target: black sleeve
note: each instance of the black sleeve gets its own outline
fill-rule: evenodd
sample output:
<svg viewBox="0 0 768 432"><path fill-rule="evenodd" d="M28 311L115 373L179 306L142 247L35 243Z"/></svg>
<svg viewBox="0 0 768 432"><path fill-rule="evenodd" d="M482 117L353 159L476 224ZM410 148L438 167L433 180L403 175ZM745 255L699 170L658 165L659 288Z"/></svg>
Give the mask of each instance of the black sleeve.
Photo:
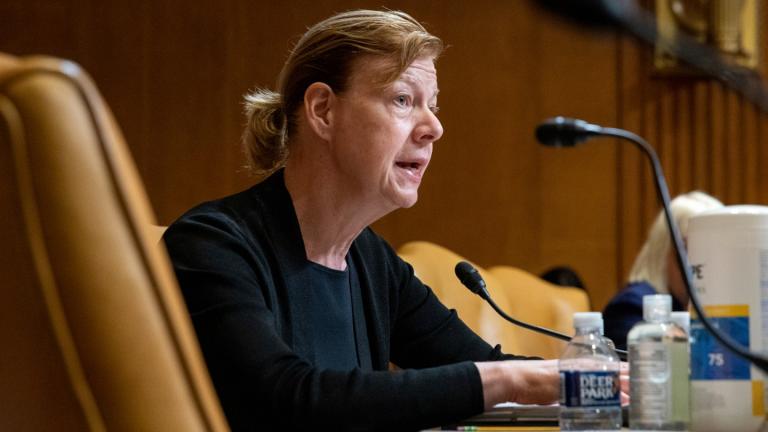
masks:
<svg viewBox="0 0 768 432"><path fill-rule="evenodd" d="M319 428L331 427L343 430L372 429L419 429L453 422L480 413L484 407L479 373L473 363L467 361L450 365L413 370L367 372L359 370L345 372L318 370L294 353L281 337L274 314L280 312L271 307L276 299L270 297L274 290L265 289L272 281L269 258L256 252L234 221L219 216L200 215L179 220L168 229L164 238L193 322L211 376L232 430ZM419 308L418 301L406 300L397 332L406 332L418 326L410 322L411 316ZM428 341L432 345L447 342L447 330L456 325L455 318L447 316L435 330L437 337ZM448 351L440 360L467 357L461 353ZM421 307L436 308L434 300L426 299ZM464 339L466 330L458 329ZM409 349L405 344L400 351Z"/></svg>

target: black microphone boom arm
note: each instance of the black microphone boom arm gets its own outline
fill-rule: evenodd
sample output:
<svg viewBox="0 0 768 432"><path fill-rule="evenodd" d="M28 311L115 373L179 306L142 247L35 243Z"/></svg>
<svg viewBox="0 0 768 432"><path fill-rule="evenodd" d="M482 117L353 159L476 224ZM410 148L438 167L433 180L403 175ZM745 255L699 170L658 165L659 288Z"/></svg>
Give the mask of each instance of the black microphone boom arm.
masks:
<svg viewBox="0 0 768 432"><path fill-rule="evenodd" d="M670 208L670 197L661 164L655 151L646 141L636 134L622 129L598 126L581 120L562 117L556 117L545 121L536 128L536 135L541 144L548 146L574 145L594 136L616 137L630 142L636 146L647 156L651 163L658 197L662 204L667 224L675 250L677 263L683 276L684 284L692 306L699 319L707 330L723 345L736 354L748 360L763 371L768 373L768 357L760 353L753 352L738 343L714 326L706 316L693 287L691 268L688 262L680 232L673 218ZM567 131L566 137L562 141L554 137L559 128Z"/></svg>
<svg viewBox="0 0 768 432"><path fill-rule="evenodd" d="M571 341L571 337L547 328L537 326L515 319L502 310L494 301L487 290L485 282L479 272L469 263L462 261L457 264L455 268L456 275L463 285L471 291L486 300L490 305L502 318L515 325L544 335L562 340L567 342ZM627 352L623 350L615 349L621 360L627 360Z"/></svg>

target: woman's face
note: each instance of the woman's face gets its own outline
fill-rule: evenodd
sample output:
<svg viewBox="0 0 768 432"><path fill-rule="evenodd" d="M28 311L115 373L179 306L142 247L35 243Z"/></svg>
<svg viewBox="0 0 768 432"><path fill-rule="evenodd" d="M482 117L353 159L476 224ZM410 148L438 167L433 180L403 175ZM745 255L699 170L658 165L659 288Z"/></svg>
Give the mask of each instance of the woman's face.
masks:
<svg viewBox="0 0 768 432"><path fill-rule="evenodd" d="M333 128L331 129L330 148L335 169L343 176L347 193L362 201L363 205L372 205L387 211L402 207L410 207L416 203L418 196L418 188L431 157L433 143L441 137L444 129L436 116L438 87L435 67L431 57L419 57L393 83L382 85L383 72L390 63L385 59L374 57L364 57L353 63L346 90L338 95L332 111Z"/></svg>

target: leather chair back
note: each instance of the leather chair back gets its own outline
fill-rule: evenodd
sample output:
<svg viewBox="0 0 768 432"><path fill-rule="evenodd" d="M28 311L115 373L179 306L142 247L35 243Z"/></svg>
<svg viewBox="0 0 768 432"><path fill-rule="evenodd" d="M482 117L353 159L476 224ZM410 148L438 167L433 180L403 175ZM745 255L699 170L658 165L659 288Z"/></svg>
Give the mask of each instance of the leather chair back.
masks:
<svg viewBox="0 0 768 432"><path fill-rule="evenodd" d="M150 228L154 220L143 186L111 113L87 75L75 63L44 57L18 58L0 54L0 172L4 173L0 188L0 309L0 430L222 431L228 429L204 365L190 322L164 250L154 240Z"/></svg>
<svg viewBox="0 0 768 432"><path fill-rule="evenodd" d="M548 358L558 358L565 346L565 342L512 325L497 315L486 302L463 286L455 276L454 267L460 261L465 260L461 256L441 246L426 241L414 241L402 245L398 250L398 255L413 266L417 277L429 286L446 306L456 310L463 321L490 344L501 344L505 352L515 354ZM486 269L475 265L482 275L495 302L511 316L522 321L552 329L568 335L573 334L572 321L573 313L579 311L590 311L587 293L581 289L554 285L526 271L509 266L496 266Z"/></svg>
<svg viewBox="0 0 768 432"><path fill-rule="evenodd" d="M424 283L430 287L443 304L452 309L457 310L459 316L466 324L491 345L501 344L504 352L518 354L521 350L520 341L509 331L512 326L497 314L483 299L469 291L456 277L454 269L456 264L465 259L459 255L439 245L424 241L414 241L402 245L398 250L398 255L413 266L416 276ZM504 287L495 277L479 266L475 266L484 278L489 292L497 303L501 305L508 303Z"/></svg>
<svg viewBox="0 0 768 432"><path fill-rule="evenodd" d="M573 335L573 313L590 311L588 294L579 288L554 285L526 271L508 266L495 266L487 269L505 288L507 299L506 310L511 316L522 321L554 330L567 335ZM514 328L510 330L519 341L522 348L520 354L540 356L546 358L558 358L566 346L566 342L520 328Z"/></svg>

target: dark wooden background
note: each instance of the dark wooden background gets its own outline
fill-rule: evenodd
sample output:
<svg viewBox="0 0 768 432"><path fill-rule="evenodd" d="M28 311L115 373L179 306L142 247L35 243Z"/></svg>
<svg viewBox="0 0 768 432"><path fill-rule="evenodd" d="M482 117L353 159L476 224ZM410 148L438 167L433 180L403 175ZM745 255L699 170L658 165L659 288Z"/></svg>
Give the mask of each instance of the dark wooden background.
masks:
<svg viewBox="0 0 768 432"><path fill-rule="evenodd" d="M451 46L438 63L441 115L446 134L438 143L420 194L420 202L412 209L395 212L374 225L395 247L409 240L429 240L444 245L482 265L509 264L537 273L553 265L569 264L583 276L596 308L600 308L621 284L658 208L647 164L633 147L604 139L576 149L553 150L538 146L532 132L539 120L556 115L570 115L598 123L628 128L644 136L660 151L672 194L700 188L729 203L768 203L768 179L761 171L768 161L766 116L718 83L707 79L665 79L654 76L651 47L616 32L589 32L556 19L524 0L323 1L279 2L235 0L180 1L6 0L0 3L0 51L19 55L47 54L76 60L91 74L119 121L143 178L160 223L167 224L195 203L238 191L257 181L243 170L239 139L242 126L241 96L254 86L272 86L290 47L306 27L337 11L361 7L402 9L414 15ZM762 34L763 65L768 44ZM768 22L764 7L760 23Z"/></svg>

